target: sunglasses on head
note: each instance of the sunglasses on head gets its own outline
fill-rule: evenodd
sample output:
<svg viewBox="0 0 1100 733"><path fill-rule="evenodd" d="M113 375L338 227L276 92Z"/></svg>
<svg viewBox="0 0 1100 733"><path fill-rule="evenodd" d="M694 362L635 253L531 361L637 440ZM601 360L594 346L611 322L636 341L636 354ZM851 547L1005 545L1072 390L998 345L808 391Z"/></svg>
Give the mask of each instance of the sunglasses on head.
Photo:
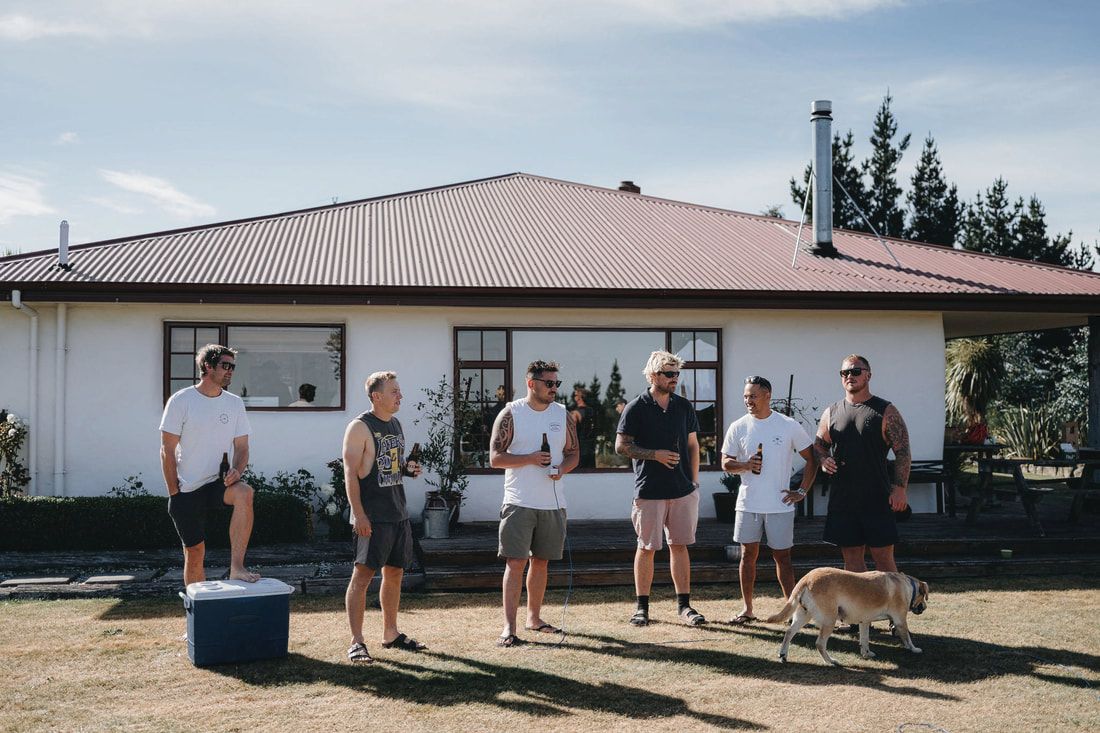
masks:
<svg viewBox="0 0 1100 733"><path fill-rule="evenodd" d="M562 380L536 379L534 381L540 382L544 384L547 388L559 388L562 384Z"/></svg>
<svg viewBox="0 0 1100 733"><path fill-rule="evenodd" d="M669 379L674 379L679 377L681 371L673 371L658 371L657 373Z"/></svg>
<svg viewBox="0 0 1100 733"><path fill-rule="evenodd" d="M229 371L234 371L237 365L233 362L229 362L219 361L216 366L224 370Z"/></svg>
<svg viewBox="0 0 1100 733"><path fill-rule="evenodd" d="M854 367L847 369L841 369L839 373L841 377L855 376L859 376L866 370L862 367Z"/></svg>

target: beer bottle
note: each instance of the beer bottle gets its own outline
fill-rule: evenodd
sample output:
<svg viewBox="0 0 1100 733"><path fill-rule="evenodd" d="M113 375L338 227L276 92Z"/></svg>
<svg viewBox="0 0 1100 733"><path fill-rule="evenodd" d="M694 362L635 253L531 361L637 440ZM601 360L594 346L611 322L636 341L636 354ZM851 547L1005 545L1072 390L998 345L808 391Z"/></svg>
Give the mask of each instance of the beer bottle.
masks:
<svg viewBox="0 0 1100 733"><path fill-rule="evenodd" d="M415 442L406 460L407 463L412 462L419 463L421 459L421 455L420 442Z"/></svg>
<svg viewBox="0 0 1100 733"><path fill-rule="evenodd" d="M219 470L219 480L224 481L230 469L230 465L227 452L223 452L223 456L220 463Z"/></svg>
<svg viewBox="0 0 1100 733"><path fill-rule="evenodd" d="M762 461L763 453L763 444L759 442L755 457ZM754 475L760 475L761 471L759 468L751 471Z"/></svg>
<svg viewBox="0 0 1100 733"><path fill-rule="evenodd" d="M545 431L542 435L542 442L540 447L540 451L547 453L551 452L549 441ZM547 475L555 475L557 472L557 467L552 465L552 457L549 462L543 465L547 466Z"/></svg>

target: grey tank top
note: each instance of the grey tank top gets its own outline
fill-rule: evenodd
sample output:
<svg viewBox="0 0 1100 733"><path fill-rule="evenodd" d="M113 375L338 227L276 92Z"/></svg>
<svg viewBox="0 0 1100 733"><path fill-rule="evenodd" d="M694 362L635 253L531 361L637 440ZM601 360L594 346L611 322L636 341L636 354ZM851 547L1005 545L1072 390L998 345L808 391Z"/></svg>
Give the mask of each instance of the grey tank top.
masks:
<svg viewBox="0 0 1100 733"><path fill-rule="evenodd" d="M385 422L369 412L365 412L356 418L365 423L371 432L375 450L375 460L366 476L358 479L361 501L370 522L399 522L408 519L406 500L402 481L404 465L404 438L401 424L395 417Z"/></svg>
<svg viewBox="0 0 1100 733"><path fill-rule="evenodd" d="M829 504L837 503L852 509L875 509L888 504L890 485L887 463L888 446L883 436L884 412L891 403L881 398L873 396L864 402L852 404L842 400L829 407L829 426L834 458L839 468L831 481L832 491Z"/></svg>

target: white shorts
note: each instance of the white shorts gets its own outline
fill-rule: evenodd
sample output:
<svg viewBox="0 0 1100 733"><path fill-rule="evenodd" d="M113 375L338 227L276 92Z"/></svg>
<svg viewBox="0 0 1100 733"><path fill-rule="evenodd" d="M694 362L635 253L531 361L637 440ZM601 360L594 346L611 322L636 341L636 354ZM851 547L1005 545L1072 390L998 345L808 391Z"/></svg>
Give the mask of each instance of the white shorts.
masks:
<svg viewBox="0 0 1100 733"><path fill-rule="evenodd" d="M761 542L762 537L766 534L768 547L774 550L785 550L793 547L793 533L795 512L760 513L737 510L733 538L735 542L742 544L752 544Z"/></svg>

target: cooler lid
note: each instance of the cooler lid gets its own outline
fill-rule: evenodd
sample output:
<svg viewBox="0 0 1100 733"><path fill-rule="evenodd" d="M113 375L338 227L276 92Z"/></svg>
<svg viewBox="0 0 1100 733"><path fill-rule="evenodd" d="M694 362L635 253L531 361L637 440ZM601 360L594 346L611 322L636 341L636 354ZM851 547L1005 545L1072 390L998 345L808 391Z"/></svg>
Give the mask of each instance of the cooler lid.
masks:
<svg viewBox="0 0 1100 733"><path fill-rule="evenodd" d="M239 580L222 580L193 583L187 586L187 595L194 600L215 600L276 595L288 595L294 591L293 587L279 580L272 578L262 578L254 584Z"/></svg>

